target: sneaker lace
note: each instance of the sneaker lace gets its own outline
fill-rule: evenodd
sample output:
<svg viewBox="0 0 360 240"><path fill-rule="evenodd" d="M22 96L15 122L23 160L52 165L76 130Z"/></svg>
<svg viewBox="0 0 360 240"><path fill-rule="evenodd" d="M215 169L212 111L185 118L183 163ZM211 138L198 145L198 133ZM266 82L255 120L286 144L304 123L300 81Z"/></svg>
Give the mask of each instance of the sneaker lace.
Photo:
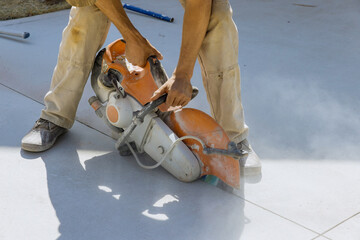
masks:
<svg viewBox="0 0 360 240"><path fill-rule="evenodd" d="M41 118L37 120L35 124L35 128L44 128L49 130L51 127L51 122L47 121L49 120L41 119Z"/></svg>

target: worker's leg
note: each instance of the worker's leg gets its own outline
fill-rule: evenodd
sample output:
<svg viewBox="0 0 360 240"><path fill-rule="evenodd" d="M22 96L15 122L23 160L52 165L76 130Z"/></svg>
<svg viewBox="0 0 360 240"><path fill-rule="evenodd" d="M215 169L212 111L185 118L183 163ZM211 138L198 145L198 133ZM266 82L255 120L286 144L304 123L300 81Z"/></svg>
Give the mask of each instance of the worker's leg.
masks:
<svg viewBox="0 0 360 240"><path fill-rule="evenodd" d="M231 140L237 143L238 148L249 151L249 155L240 159L240 161L244 175L252 175L261 176L261 165L260 160L247 141L248 129L245 123L243 109L241 101L240 82L240 70L238 62L238 34L236 26L232 18L232 10L228 0L212 0L212 11L206 35L200 50L198 59L201 67L203 82L211 109L212 117L221 125L228 135ZM180 0L184 7L187 0Z"/></svg>
<svg viewBox="0 0 360 240"><path fill-rule="evenodd" d="M232 18L232 10L228 0L213 0L211 17L205 38L201 47L198 59L201 67L203 82L211 109L212 116L224 129L232 141L236 142L240 142L246 138L248 134L248 127L245 125L243 109L241 101L240 84L240 71L238 63L238 34L236 26ZM181 4L185 6L187 0L180 0Z"/></svg>
<svg viewBox="0 0 360 240"><path fill-rule="evenodd" d="M103 44L106 38L110 24L108 18L95 6L87 7L72 7L67 27L64 29L60 46L57 65L54 71L50 88L44 99L45 107L41 114L41 118L48 120L55 124L68 129L73 125L77 108L83 92L83 90L93 65L94 59L97 52Z"/></svg>

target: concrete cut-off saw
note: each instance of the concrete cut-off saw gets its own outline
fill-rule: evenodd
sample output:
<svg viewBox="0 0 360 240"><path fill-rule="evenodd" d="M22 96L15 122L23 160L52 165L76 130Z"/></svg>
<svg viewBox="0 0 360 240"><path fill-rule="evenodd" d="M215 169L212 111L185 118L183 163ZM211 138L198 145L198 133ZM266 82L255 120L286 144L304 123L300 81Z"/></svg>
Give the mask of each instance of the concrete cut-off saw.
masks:
<svg viewBox="0 0 360 240"><path fill-rule="evenodd" d="M246 151L237 149L235 143L230 141L226 133L214 119L200 110L189 108L184 108L170 112L166 112L166 94L151 102L149 100L153 94L168 78L166 73L159 60L150 56L144 68L131 65L125 57L125 41L120 39L110 44L97 54L91 76L91 84L96 96L90 97L89 102L96 113L110 128L117 140L115 146L123 154L132 153L139 165L147 169L152 169L161 166L179 180L185 182L191 182L197 179L202 178L209 182L220 182L237 189L240 187L240 168L239 159L247 155ZM157 162L154 166L143 165L136 153L146 153ZM193 88L193 98L199 90Z"/></svg>

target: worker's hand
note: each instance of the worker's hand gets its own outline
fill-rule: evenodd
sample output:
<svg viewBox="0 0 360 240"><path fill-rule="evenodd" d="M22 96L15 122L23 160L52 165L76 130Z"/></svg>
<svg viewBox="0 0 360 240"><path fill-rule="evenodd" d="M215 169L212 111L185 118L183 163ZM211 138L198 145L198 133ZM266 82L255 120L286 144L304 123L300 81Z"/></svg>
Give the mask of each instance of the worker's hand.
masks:
<svg viewBox="0 0 360 240"><path fill-rule="evenodd" d="M144 67L149 56L154 56L161 60L163 58L160 52L155 49L138 31L133 25L125 12L121 1L117 0L97 0L95 4L101 11L103 13L107 16L120 32L122 36L125 40L127 44L126 45L125 54L128 61L134 65L141 67Z"/></svg>
<svg viewBox="0 0 360 240"><path fill-rule="evenodd" d="M168 81L163 84L158 90L156 90L150 100L153 101L160 97L161 96L166 93L168 94L166 102L167 107L168 107L167 111L172 111L184 106L188 104L188 103L191 99L192 93L192 86L189 79L176 77L174 74L172 77L168 79Z"/></svg>
<svg viewBox="0 0 360 240"><path fill-rule="evenodd" d="M146 64L148 57L153 56L154 56L160 60L164 59L163 58L162 54L154 47L151 45L147 39L141 36L137 36L139 37L129 38L131 39L126 39L126 45L125 54L128 61L132 64L140 67L144 67Z"/></svg>

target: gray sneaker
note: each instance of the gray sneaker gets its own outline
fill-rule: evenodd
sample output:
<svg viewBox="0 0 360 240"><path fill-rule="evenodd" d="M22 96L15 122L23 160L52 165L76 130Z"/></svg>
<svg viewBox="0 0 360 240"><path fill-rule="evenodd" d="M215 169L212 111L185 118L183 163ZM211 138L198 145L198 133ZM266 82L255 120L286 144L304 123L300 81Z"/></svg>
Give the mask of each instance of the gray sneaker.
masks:
<svg viewBox="0 0 360 240"><path fill-rule="evenodd" d="M44 151L52 147L59 136L67 132L67 129L54 124L47 120L41 118L36 121L34 126L23 138L21 142L21 149L32 152L39 152Z"/></svg>
<svg viewBox="0 0 360 240"><path fill-rule="evenodd" d="M251 176L260 175L261 173L261 164L260 160L258 156L254 151L248 141L245 139L237 144L237 148L239 149L248 151L249 153L248 155L240 159L240 163L244 176Z"/></svg>

